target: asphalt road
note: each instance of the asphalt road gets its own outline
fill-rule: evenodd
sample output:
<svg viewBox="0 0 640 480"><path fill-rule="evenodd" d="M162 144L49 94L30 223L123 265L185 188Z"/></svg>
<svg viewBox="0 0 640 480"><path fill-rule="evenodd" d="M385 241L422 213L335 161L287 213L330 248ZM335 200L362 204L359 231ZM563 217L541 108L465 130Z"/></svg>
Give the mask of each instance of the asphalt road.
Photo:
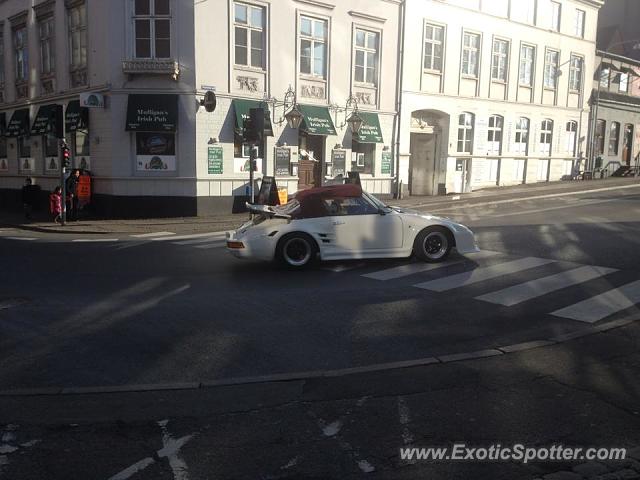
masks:
<svg viewBox="0 0 640 480"><path fill-rule="evenodd" d="M640 302L640 187L599 192L483 202L462 206L437 205L429 211L461 220L476 232L482 254L452 257L446 265L428 269L411 260L326 263L308 271L293 273L265 263L236 260L224 251L218 234L178 238L162 235L75 243L54 235L34 235L7 229L0 231L0 264L5 272L0 283L0 390L213 382L242 382L242 378L286 374L294 379L357 367L388 367L395 362L429 363L431 359L553 338L612 321L638 317ZM637 371L637 328L628 325L625 330L569 347L555 346L548 359L518 357L517 368L489 358L482 368L427 366L415 377L406 369L391 380L375 373L333 386L306 382L300 398L296 381L278 385L273 392L161 394L171 408L163 409L150 398L75 399L72 407L52 397L0 401L0 420L7 442L30 458L30 440L46 438L50 445L32 471L11 456L12 478L42 478L59 443L83 444L78 465L57 469L51 478L108 478L147 455L139 443L158 445L157 451L179 438L208 438L191 455L191 477L176 477L175 458L170 469L157 458L133 478L314 478L354 478L377 471L377 478L419 478L428 472L435 478L467 478L475 467L434 466L432 470L399 469L398 476L379 472L399 445L467 440L589 441L618 442L632 447L639 431L635 408L639 396L630 379ZM595 375L611 371L610 358L631 355L614 369L614 380L595 397L580 390L603 387L588 376L575 379L577 361ZM475 478L530 478L546 472L501 465L485 466ZM201 406L217 402L221 396L239 403L234 417L215 418ZM240 452L220 463L220 453L209 450L220 444L227 453L236 435L243 454L256 455L257 468L242 465ZM403 401L410 411L435 425L414 425L412 442L405 441ZM385 426L367 423L392 411L401 419L391 440ZM102 462L99 475L85 477L91 442ZM516 404L535 417L536 434L525 433L528 422L517 418ZM86 402L107 405L105 417L90 415ZM118 420L131 408L124 425L99 428L99 423ZM467 420L458 435L453 433L456 411ZM70 430L54 431L41 425L62 421ZM170 434L162 419L180 416ZM575 416L576 435L567 430L567 416ZM380 442L356 447L364 435ZM206 422L225 422L224 435ZM317 405L291 404L288 396ZM320 439L304 445L305 432ZM550 412L555 405L566 412L558 417ZM474 434L471 420L479 425L483 435ZM306 464L295 452L298 447L305 451ZM609 428L594 427L605 418ZM117 456L106 455L104 449L112 447ZM600 397L611 393L616 402ZM314 387L324 394L314 398Z"/></svg>

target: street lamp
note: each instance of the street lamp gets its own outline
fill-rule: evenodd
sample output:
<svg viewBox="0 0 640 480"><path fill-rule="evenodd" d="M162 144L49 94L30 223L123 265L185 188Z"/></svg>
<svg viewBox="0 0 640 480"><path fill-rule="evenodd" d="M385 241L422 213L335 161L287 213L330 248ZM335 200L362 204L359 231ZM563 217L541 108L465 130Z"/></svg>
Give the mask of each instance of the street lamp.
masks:
<svg viewBox="0 0 640 480"><path fill-rule="evenodd" d="M295 102L290 111L284 115L285 118L289 127L294 130L299 128L303 120L303 116L296 103Z"/></svg>
<svg viewBox="0 0 640 480"><path fill-rule="evenodd" d="M336 114L336 120L338 120L337 116L339 112L344 112L345 121L336 126L341 129L348 125L352 134L357 135L363 125L364 121L359 113L357 100L351 93L345 103L345 107L340 107L334 104L329 107Z"/></svg>
<svg viewBox="0 0 640 480"><path fill-rule="evenodd" d="M274 97L265 96L264 102L272 104L272 110L274 113L273 124L281 125L286 121L288 126L293 129L298 129L302 123L303 117L298 105L296 93L292 88L290 84L286 92L285 91L283 102ZM276 107L283 107L283 111L284 115L278 119L275 118Z"/></svg>

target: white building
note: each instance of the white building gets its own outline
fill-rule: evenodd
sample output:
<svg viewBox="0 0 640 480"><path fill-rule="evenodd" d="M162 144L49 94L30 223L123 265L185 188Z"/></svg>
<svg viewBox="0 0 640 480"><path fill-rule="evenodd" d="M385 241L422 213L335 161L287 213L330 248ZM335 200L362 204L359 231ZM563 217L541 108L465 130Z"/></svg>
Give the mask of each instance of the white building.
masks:
<svg viewBox="0 0 640 480"><path fill-rule="evenodd" d="M55 104L65 107L67 140L72 147L74 166L87 168L93 175L93 199L99 211L114 215L192 215L231 210L234 203L243 203L248 188L247 149L240 137L242 118L252 106L268 108L272 134L261 144L257 175L276 175L278 184L293 192L303 186L355 170L360 172L366 189L380 194L391 193L394 174L392 152L397 87L400 0L199 0L0 0L0 119L8 126L0 143L0 193L5 200L14 197L28 175L47 191L59 184L51 113ZM304 118L300 129L289 129L283 115L294 99ZM348 98L356 99L365 127L353 137L346 121L356 103ZM200 105L206 90L217 95L217 108L211 114ZM300 162L300 151L308 152L315 163ZM293 92L282 105L289 86Z"/></svg>
<svg viewBox="0 0 640 480"><path fill-rule="evenodd" d="M398 163L401 181L413 195L464 192L480 187L558 180L569 174L576 159L586 154L589 111L588 105L594 61L598 11L604 2L599 0L407 0L404 15L404 67L402 71L402 97Z"/></svg>

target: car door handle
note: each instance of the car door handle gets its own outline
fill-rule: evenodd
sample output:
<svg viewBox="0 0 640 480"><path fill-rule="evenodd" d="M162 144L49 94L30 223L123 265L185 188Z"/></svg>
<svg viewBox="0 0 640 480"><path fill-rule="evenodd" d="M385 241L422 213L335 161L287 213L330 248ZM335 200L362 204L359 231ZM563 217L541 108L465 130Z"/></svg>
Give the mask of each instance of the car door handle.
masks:
<svg viewBox="0 0 640 480"><path fill-rule="evenodd" d="M335 221L334 220L333 225L343 225L346 223L343 221Z"/></svg>

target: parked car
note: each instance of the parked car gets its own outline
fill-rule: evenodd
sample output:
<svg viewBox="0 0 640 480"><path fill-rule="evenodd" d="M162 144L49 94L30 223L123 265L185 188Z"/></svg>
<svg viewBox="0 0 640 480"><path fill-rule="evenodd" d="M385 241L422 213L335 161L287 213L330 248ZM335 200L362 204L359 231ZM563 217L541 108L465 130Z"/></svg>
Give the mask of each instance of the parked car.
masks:
<svg viewBox="0 0 640 480"><path fill-rule="evenodd" d="M361 189L359 185L347 184L321 187L300 191L287 204L279 206L246 205L256 216L236 230L227 232L227 250L236 257L278 261L292 268L303 268L317 260L330 260L407 257L414 255L425 262L442 262L454 248L462 254L478 251L473 232L466 227L451 220L387 205Z"/></svg>

